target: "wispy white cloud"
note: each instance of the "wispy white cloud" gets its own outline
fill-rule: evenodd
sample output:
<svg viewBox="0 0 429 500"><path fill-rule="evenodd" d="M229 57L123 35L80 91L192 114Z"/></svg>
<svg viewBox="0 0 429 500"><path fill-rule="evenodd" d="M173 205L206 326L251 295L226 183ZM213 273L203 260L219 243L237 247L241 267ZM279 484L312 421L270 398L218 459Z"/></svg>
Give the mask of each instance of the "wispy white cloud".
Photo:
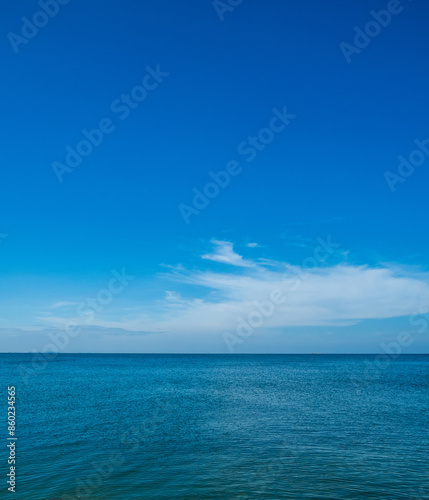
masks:
<svg viewBox="0 0 429 500"><path fill-rule="evenodd" d="M429 280L427 274L410 275L388 268L374 268L341 264L306 271L296 266L291 272L285 264L283 270L253 269L244 275L238 276L232 273L192 272L182 276L182 282L205 287L217 291L221 298L215 301L203 300L198 303L191 301L182 305L180 310L176 310L174 322L175 327L189 328L197 325L201 329L222 329L232 325L238 316L247 314L255 308L255 304L268 300L273 290L281 290L286 300L264 324L269 327L318 326L352 324L365 319L377 319L398 317L415 313L418 309L429 305ZM167 329L168 325L164 323L163 328Z"/></svg>
<svg viewBox="0 0 429 500"><path fill-rule="evenodd" d="M77 305L77 302L65 301L60 301L51 305L51 309L61 308L65 307L69 307Z"/></svg>
<svg viewBox="0 0 429 500"><path fill-rule="evenodd" d="M210 260L227 264L240 267L253 267L256 265L251 261L246 260L242 257L233 250L233 244L227 241L211 240L215 247L214 253L202 255L202 259Z"/></svg>
<svg viewBox="0 0 429 500"><path fill-rule="evenodd" d="M182 300L180 296L181 295L174 291L167 290L165 293L165 300L171 302L181 302Z"/></svg>
<svg viewBox="0 0 429 500"><path fill-rule="evenodd" d="M167 332L181 334L203 335L217 332L221 333L236 326L238 318L245 317L260 304L268 300L274 290L280 291L284 300L264 322L264 328L284 328L300 326L338 326L351 325L367 319L380 319L406 316L428 308L429 302L429 275L425 271L398 265L392 266L385 264L374 267L363 265L351 265L344 261L330 266L325 262L318 267L292 266L287 262L261 259L247 260L235 252L231 242L214 240L214 252L202 256L205 260L228 264L222 271L209 269L187 269L183 266L170 267L159 279L169 281L163 298L141 302L138 308L128 307L105 311L95 315L91 325L100 327L140 332ZM82 321L82 317L71 318L58 307L56 317L37 317L41 323L53 327L63 327L67 320ZM138 296L136 291L131 305L138 305Z"/></svg>

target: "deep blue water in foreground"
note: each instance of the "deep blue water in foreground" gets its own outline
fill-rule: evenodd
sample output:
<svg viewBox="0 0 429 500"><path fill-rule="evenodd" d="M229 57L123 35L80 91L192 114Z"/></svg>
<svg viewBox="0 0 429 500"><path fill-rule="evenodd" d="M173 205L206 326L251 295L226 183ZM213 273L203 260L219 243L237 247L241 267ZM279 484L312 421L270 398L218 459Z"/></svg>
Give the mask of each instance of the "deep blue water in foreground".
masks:
<svg viewBox="0 0 429 500"><path fill-rule="evenodd" d="M407 355L376 360L373 356L305 355L59 355L45 366L32 364L33 354L2 354L0 358L0 375L3 410L0 497L27 500L51 500L85 498L104 500L159 499L429 499L429 356ZM7 457L7 385L17 388L18 454L16 495L7 491L6 477Z"/></svg>

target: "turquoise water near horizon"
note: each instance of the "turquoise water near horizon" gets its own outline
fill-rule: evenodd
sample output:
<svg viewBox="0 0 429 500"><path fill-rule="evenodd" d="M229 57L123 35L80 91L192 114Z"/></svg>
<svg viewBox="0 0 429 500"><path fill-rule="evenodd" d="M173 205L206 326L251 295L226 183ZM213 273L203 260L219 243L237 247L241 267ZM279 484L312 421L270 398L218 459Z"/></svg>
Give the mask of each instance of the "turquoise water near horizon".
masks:
<svg viewBox="0 0 429 500"><path fill-rule="evenodd" d="M95 499L99 500L174 499L429 499L429 355L402 355L396 358L364 355L227 355L59 354L47 364L36 364L32 354L0 354L0 378L4 401L3 448L0 465L3 478L0 497L27 500ZM7 491L7 386L17 387L17 490L15 494Z"/></svg>

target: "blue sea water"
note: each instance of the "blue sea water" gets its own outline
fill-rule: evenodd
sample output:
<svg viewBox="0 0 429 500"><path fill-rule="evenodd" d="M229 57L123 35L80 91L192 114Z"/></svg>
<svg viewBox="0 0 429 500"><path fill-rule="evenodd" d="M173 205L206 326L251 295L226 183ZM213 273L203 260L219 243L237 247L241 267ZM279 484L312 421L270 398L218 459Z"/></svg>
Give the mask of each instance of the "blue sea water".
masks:
<svg viewBox="0 0 429 500"><path fill-rule="evenodd" d="M37 362L31 354L1 354L0 359L0 385L3 395L2 452L0 456L1 484L0 497L27 500L94 499L100 500L171 499L429 499L429 355L403 355L396 358L352 355L58 355L48 363ZM17 387L17 490L15 494L7 491L7 386Z"/></svg>

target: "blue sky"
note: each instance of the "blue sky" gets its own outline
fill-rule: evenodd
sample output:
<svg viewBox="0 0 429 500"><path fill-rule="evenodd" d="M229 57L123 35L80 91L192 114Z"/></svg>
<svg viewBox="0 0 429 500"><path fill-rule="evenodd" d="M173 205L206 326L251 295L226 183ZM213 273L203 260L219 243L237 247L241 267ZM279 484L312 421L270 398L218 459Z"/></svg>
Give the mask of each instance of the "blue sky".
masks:
<svg viewBox="0 0 429 500"><path fill-rule="evenodd" d="M402 352L428 352L427 317L429 295L427 214L429 169L429 72L426 59L428 5L419 0L342 2L244 0L234 7L209 1L93 2L74 0L45 7L56 15L38 16L44 2L24 1L5 4L0 19L4 76L0 82L3 97L0 244L1 273L0 344L1 351L43 351L52 336L68 335L64 352L228 352L232 340L234 352L379 352L405 330L412 340ZM273 290L281 290L283 300L246 336L238 336L237 325L259 310L256 305L270 299ZM92 150L75 168L66 162L68 147L75 151L88 132L102 127L105 133L92 132ZM132 279L106 295L110 281L124 270ZM196 208L194 197L206 188L209 195ZM321 242L333 241L332 251L316 252ZM76 335L65 334L68 323L79 325ZM97 302L89 307L85 301L93 296ZM212 186L214 175L224 187Z"/></svg>

